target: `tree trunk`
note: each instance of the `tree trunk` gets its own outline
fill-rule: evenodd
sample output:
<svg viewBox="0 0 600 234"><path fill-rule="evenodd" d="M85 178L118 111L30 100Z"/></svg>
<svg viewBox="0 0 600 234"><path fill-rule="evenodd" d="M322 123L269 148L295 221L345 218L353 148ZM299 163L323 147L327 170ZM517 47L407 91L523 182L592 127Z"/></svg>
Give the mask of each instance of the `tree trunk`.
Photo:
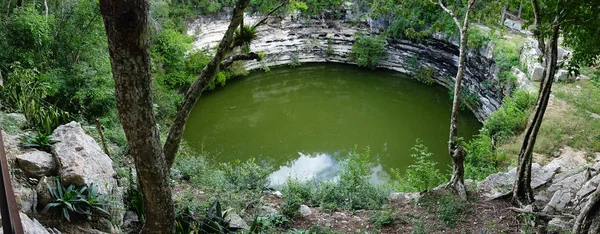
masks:
<svg viewBox="0 0 600 234"><path fill-rule="evenodd" d="M458 141L458 117L460 105L460 97L461 85L465 70L465 63L467 54L469 21L469 15L475 1L474 0L470 0L468 4L467 9L462 27L458 24L457 25L460 30L460 36L459 63L455 81L453 98L452 111L450 121L449 143L448 147L453 166L453 173L450 181L447 186L453 189L458 196L466 200L467 196L464 184L464 161L466 153Z"/></svg>
<svg viewBox="0 0 600 234"><path fill-rule="evenodd" d="M154 116L151 88L150 61L149 45L151 34L148 26L149 8L148 2L144 0L131 0L127 1L113 0L100 0L100 6L104 21L107 35L113 75L115 82L115 91L119 118L125 132L128 142L130 151L135 163L137 176L144 201L146 221L141 233L175 233L175 216L168 177L166 163L160 142L159 135Z"/></svg>
<svg viewBox="0 0 600 234"><path fill-rule="evenodd" d="M599 210L600 212L600 186L598 186L596 190L590 197L584 208L581 211L577 218L573 227L572 234L587 234L600 233L598 225L591 225L598 222L599 222L600 215Z"/></svg>
<svg viewBox="0 0 600 234"><path fill-rule="evenodd" d="M557 44L560 26L556 22L545 54L545 65L543 73L544 78L541 84L538 100L534 109L534 113L531 117L529 121L518 159L517 173L517 177L513 186L512 202L520 206L525 206L534 203L533 192L530 185L531 181L531 173L532 155L537 135L541 125L550 96L556 70L557 62Z"/></svg>
<svg viewBox="0 0 600 234"><path fill-rule="evenodd" d="M233 36L235 31L242 21L244 10L249 5L249 0L239 0L235 6L232 18L228 28L220 43L216 53L214 57L202 71L198 78L194 82L188 90L186 94L182 105L179 110L173 123L170 128L164 147L168 169L173 164L176 156L188 116L205 89L208 85L215 77L223 60L232 50L231 46L234 38Z"/></svg>
<svg viewBox="0 0 600 234"><path fill-rule="evenodd" d="M458 195L463 198L466 198L466 190L464 184L464 161L466 153L458 141L458 116L460 105L460 93L462 80L464 76L466 51L467 41L466 28L461 29L461 42L459 56L459 63L454 88L453 101L450 125L449 146L449 153L452 159L453 173L450 181L448 185L455 190Z"/></svg>

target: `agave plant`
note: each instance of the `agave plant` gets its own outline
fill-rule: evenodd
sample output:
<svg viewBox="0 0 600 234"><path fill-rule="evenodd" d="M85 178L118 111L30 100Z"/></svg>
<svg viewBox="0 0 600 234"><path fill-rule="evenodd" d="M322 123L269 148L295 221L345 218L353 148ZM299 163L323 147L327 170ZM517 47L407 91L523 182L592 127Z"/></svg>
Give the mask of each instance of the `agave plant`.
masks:
<svg viewBox="0 0 600 234"><path fill-rule="evenodd" d="M229 227L229 223L226 219L227 215L229 214L229 210L223 211L220 203L218 200L212 203L210 208L207 212L205 217L200 225L200 233L231 233L240 229L238 228Z"/></svg>
<svg viewBox="0 0 600 234"><path fill-rule="evenodd" d="M71 221L71 214L85 215L89 221L91 220L94 210L109 216L109 212L104 209L106 206L106 196L98 193L98 186L92 183L90 187L84 186L77 189L74 185L71 185L66 188L60 183L60 179L56 178L56 188L52 188L49 184L48 187L49 192L55 200L46 205L42 212L46 212L52 209L60 209L62 217L68 221Z"/></svg>
<svg viewBox="0 0 600 234"><path fill-rule="evenodd" d="M24 147L30 147L35 148L46 151L54 144L60 141L52 140L52 136L44 134L45 133L37 133L37 134L33 136L28 134L19 138L19 139Z"/></svg>

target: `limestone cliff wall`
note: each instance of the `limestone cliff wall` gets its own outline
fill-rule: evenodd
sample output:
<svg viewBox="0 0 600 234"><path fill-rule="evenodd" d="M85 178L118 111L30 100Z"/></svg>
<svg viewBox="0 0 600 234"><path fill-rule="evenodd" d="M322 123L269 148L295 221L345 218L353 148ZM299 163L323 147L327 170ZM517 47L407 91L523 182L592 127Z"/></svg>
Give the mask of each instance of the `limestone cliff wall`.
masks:
<svg viewBox="0 0 600 234"><path fill-rule="evenodd" d="M267 66L273 66L289 64L293 62L307 63L322 62L328 62L354 64L350 58L351 49L355 39L355 33L360 32L368 33L372 32L372 27L366 23L358 23L352 24L342 21L303 20L295 20L288 19L273 21L258 28L258 39L252 42L251 50L257 52L261 51L266 55L262 62L252 61L246 63L246 68L252 70ZM445 40L431 38L418 43L406 40L388 40L386 47L388 55L377 67L410 74L414 72L408 60L415 57L423 67L431 67L434 71L433 78L441 85L450 88L457 70L459 49L455 42L450 42ZM479 96L479 106L471 106L470 108L479 120L483 121L495 110L500 106L504 95L499 91L490 90L484 86L492 82L495 77L496 69L495 64L492 60L485 56L486 52L470 51L467 60L467 68L462 87ZM197 36L194 45L196 49L210 49L216 46L226 29L229 22L225 20L214 20L200 19L189 25L188 34ZM255 22L260 18L254 17L247 17L244 22L249 25Z"/></svg>

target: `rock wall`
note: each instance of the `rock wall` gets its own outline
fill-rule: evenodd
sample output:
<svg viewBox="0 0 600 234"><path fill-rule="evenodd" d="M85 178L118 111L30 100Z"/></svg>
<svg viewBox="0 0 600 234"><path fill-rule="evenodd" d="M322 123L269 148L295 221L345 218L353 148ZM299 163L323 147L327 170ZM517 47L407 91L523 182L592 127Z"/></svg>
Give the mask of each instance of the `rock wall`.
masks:
<svg viewBox="0 0 600 234"><path fill-rule="evenodd" d="M252 43L251 50L257 52L263 52L265 57L261 62L253 61L246 62L246 68L250 70L299 62L300 63L328 62L354 64L350 58L351 49L357 32L370 33L373 29L366 23L351 23L340 20L322 20L287 19L283 20L271 21L265 25L258 27L258 38ZM437 83L446 87L453 85L453 80L457 70L459 49L455 43L439 39L430 38L418 43L406 40L388 40L386 47L388 57L381 61L378 67L409 74L415 73L407 60L414 58L424 67L433 68L434 72L433 77ZM501 92L488 89L485 84L496 83L491 81L496 78L495 74L497 70L494 62L485 56L485 52L470 51L467 60L467 67L462 87L479 96L479 106L473 106L469 107L480 121L484 121L491 113L499 107L504 96ZM188 34L195 35L194 48L209 50L217 45L225 31L229 22L228 20L219 20L199 19L189 25ZM257 21L259 17L246 17L244 23L251 24Z"/></svg>

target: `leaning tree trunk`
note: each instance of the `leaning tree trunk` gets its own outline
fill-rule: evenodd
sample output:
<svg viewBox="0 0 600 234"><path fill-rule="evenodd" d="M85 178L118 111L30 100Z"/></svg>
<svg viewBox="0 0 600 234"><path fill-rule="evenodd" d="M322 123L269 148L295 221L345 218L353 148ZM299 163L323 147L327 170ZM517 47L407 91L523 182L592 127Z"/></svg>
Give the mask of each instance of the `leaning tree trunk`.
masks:
<svg viewBox="0 0 600 234"><path fill-rule="evenodd" d="M161 145L154 115L151 88L150 58L149 45L151 34L148 26L149 8L148 2L144 0L100 0L100 6L104 21L108 42L113 75L115 82L115 91L119 118L125 132L128 142L130 151L135 163L137 176L144 200L146 221L141 233L175 233L175 216L167 172L166 162Z"/></svg>
<svg viewBox="0 0 600 234"><path fill-rule="evenodd" d="M557 44L559 33L559 25L555 24L546 52L545 65L543 73L543 80L541 85L538 99L532 116L529 121L526 132L518 158L517 177L513 186L513 190L512 199L514 203L520 206L524 206L534 203L534 198L531 186L531 173L532 155L538 132L541 126L542 122L550 96L557 65Z"/></svg>
<svg viewBox="0 0 600 234"><path fill-rule="evenodd" d="M214 57L202 71L198 78L194 82L186 93L183 103L179 110L173 123L169 130L167 138L164 147L168 169L174 162L188 117L195 104L202 94L205 89L214 78L219 71L219 67L224 59L232 50L231 46L234 39L234 32L243 20L244 9L248 6L250 0L239 0L234 9L231 22L221 41Z"/></svg>
<svg viewBox="0 0 600 234"><path fill-rule="evenodd" d="M596 190L590 197L584 208L581 211L577 218L573 227L572 234L588 234L600 233L600 224L599 226L600 218L600 186L598 186Z"/></svg>

